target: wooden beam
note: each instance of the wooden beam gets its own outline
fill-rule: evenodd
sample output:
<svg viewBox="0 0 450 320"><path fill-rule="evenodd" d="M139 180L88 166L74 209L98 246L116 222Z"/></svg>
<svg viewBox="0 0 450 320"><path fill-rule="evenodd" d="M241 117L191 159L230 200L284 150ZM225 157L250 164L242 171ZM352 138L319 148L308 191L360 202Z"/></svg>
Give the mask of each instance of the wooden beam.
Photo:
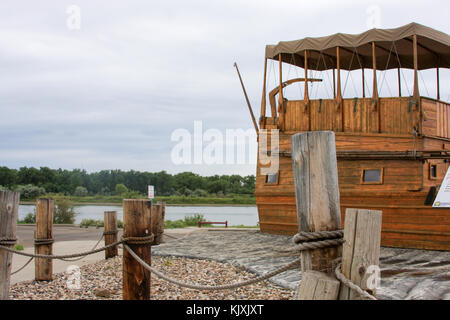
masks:
<svg viewBox="0 0 450 320"><path fill-rule="evenodd" d="M20 193L4 190L0 190L0 239L5 239L12 240L16 239L16 226L18 217L18 213L20 197ZM9 300L9 293L11 270L13 255L13 253L0 249L0 300ZM13 244L9 245L3 245L13 249Z"/></svg>
<svg viewBox="0 0 450 320"><path fill-rule="evenodd" d="M38 199L36 202L36 224L35 239L40 240L53 240L53 230L54 208L54 199ZM52 281L53 263L51 259L35 258L35 281ZM35 244L35 253L37 254L52 255L53 249L53 243L45 243L39 244L39 242Z"/></svg>
<svg viewBox="0 0 450 320"><path fill-rule="evenodd" d="M315 131L296 134L291 137L292 161L294 180L298 225L299 231L313 232L315 231L336 230L341 228L340 200L339 196L338 177L335 141L335 134L331 131ZM341 253L340 247L325 248L301 252L302 271L311 270L332 272L332 261L339 257Z"/></svg>
<svg viewBox="0 0 450 320"><path fill-rule="evenodd" d="M375 280L379 274L370 273L375 271L379 264L381 233L382 211L362 209L347 209L345 217L344 236L341 271L345 277L357 285L371 294L376 296L376 287L369 281L372 276ZM352 300L361 299L360 295L346 286L342 285L340 289L339 300Z"/></svg>

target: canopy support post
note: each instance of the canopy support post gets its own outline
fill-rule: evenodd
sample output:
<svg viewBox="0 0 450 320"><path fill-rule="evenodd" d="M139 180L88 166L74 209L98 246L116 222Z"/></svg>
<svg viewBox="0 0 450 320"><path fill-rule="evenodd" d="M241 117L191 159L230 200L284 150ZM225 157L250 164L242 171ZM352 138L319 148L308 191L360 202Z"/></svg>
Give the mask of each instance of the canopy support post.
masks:
<svg viewBox="0 0 450 320"><path fill-rule="evenodd" d="M278 109L279 117L279 122L278 127L282 132L284 129L285 116L284 107L284 102L282 88L282 56L280 52L279 57L279 75L280 79L279 92L279 111Z"/></svg>
<svg viewBox="0 0 450 320"><path fill-rule="evenodd" d="M440 79L439 68L438 66L436 70L437 80L437 100L440 100Z"/></svg>
<svg viewBox="0 0 450 320"><path fill-rule="evenodd" d="M340 47L337 47L336 50L337 60L336 65L337 63L337 91L336 96L337 108L341 113L341 131L344 131L344 116L342 104L343 97L342 99L341 81L341 77L340 58Z"/></svg>
<svg viewBox="0 0 450 320"><path fill-rule="evenodd" d="M419 112L418 123L416 123L415 130L419 132L419 135L422 131L422 125L423 116L421 108L420 97L419 89L418 68L418 46L417 35L413 35L413 46L414 68L414 86L413 97L414 103L416 106L416 110L420 111Z"/></svg>
<svg viewBox="0 0 450 320"><path fill-rule="evenodd" d="M399 66L398 71L398 87L399 97L403 96L402 95L401 86L401 70Z"/></svg>
<svg viewBox="0 0 450 320"><path fill-rule="evenodd" d="M335 72L335 68L333 68L333 98L336 99L336 79Z"/></svg>
<svg viewBox="0 0 450 320"><path fill-rule="evenodd" d="M419 89L418 70L418 50L417 39L417 35L413 35L413 49L414 69L414 89L413 96L415 100L416 106L418 106L419 93Z"/></svg>
<svg viewBox="0 0 450 320"><path fill-rule="evenodd" d="M365 70L364 68L360 69L362 70L362 97L364 98L366 97L365 88Z"/></svg>
<svg viewBox="0 0 450 320"><path fill-rule="evenodd" d="M375 107L377 106L379 97L378 93L377 76L377 72L376 74L377 69L376 50L375 42L372 42L372 51L373 71L373 94L372 98L374 106Z"/></svg>
<svg viewBox="0 0 450 320"><path fill-rule="evenodd" d="M309 105L308 76L308 52L306 49L304 52L304 61L305 81L304 100L305 108L305 112L307 109L308 115L308 130L311 131L311 109Z"/></svg>
<svg viewBox="0 0 450 320"><path fill-rule="evenodd" d="M266 109L266 85L267 65L267 58L265 58L264 69L264 73L262 98L261 103L261 111L259 123L260 123L260 127L261 129L265 129ZM273 113L272 116L273 117L274 117Z"/></svg>
<svg viewBox="0 0 450 320"><path fill-rule="evenodd" d="M308 108L309 99L308 84L308 52L306 49L304 52L304 62L305 80L305 84L304 97L305 109Z"/></svg>

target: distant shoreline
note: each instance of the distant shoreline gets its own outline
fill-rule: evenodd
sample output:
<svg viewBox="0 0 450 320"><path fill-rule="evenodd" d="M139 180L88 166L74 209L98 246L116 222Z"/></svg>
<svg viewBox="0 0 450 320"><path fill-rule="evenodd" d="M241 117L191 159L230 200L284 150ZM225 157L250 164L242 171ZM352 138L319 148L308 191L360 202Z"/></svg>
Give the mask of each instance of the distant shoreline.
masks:
<svg viewBox="0 0 450 320"><path fill-rule="evenodd" d="M257 205L255 204L204 204L206 203L198 204L189 203L185 204L171 204L167 203L166 206L179 207L234 207L254 207ZM105 203L99 202L73 202L74 207L75 206L83 206L87 205L92 206L122 206L122 202L103 202ZM20 201L19 205L34 205L37 204L33 201Z"/></svg>

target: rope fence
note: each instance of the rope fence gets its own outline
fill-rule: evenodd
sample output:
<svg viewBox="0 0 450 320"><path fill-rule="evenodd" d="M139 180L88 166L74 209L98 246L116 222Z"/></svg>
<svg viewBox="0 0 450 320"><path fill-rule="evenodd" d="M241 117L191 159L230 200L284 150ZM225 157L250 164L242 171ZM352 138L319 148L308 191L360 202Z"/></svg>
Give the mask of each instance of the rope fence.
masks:
<svg viewBox="0 0 450 320"><path fill-rule="evenodd" d="M122 244L124 249L128 251L135 260L144 268L164 280L170 283L178 286L201 291L226 290L231 290L250 285L267 280L286 271L299 268L301 264L301 259L299 258L275 270L258 277L237 283L213 286L201 285L186 283L168 276L148 264L137 255L128 245L151 245L155 239L153 234L141 237L122 237L120 240L100 248L96 248L105 235L103 232L101 238L91 250L73 254L59 255L55 255L33 254L24 252L7 247L9 245L14 245L18 239L10 239L4 238L0 239L0 249L19 255L30 257L24 266L12 273L12 275L24 269L34 258L51 259L57 259L67 261L75 261L92 254L100 252L112 247ZM283 252L298 252L342 245L344 243L343 236L343 230L335 231L309 232L301 232L295 235L292 240L296 247L286 250L280 250ZM345 277L340 270L340 263L335 270L336 277L341 283L357 292L365 299L376 300L376 298ZM39 239L35 244L46 244L53 243L54 239ZM80 258L75 260L68 260L66 259Z"/></svg>

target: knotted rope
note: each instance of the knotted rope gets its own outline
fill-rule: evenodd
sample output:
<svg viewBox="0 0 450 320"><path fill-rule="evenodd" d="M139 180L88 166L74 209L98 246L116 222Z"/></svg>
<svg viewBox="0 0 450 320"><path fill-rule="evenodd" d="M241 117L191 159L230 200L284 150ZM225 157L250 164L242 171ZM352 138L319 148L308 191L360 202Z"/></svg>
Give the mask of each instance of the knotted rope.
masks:
<svg viewBox="0 0 450 320"><path fill-rule="evenodd" d="M15 245L17 242L17 238L12 238L2 237L4 238L0 238L0 246L4 246Z"/></svg>

